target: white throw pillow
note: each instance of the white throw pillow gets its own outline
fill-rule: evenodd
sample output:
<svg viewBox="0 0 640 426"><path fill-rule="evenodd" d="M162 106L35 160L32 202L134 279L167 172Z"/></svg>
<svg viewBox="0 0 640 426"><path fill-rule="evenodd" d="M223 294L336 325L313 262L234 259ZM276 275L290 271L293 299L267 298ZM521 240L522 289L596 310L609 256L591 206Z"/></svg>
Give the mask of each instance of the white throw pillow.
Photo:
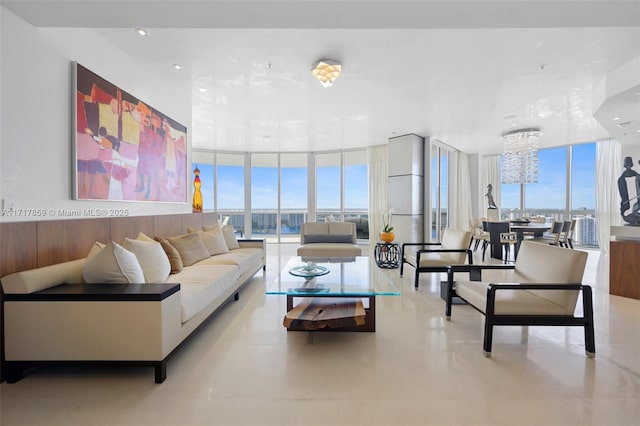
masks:
<svg viewBox="0 0 640 426"><path fill-rule="evenodd" d="M202 231L197 231L200 235L202 240L211 256L219 254L228 253L229 250L225 241L224 236L220 227L215 227L209 231L204 232Z"/></svg>
<svg viewBox="0 0 640 426"><path fill-rule="evenodd" d="M94 283L144 283L145 281L142 269L135 254L127 250L111 240L99 253L87 259L83 266L82 271L84 281L89 284Z"/></svg>
<svg viewBox="0 0 640 426"><path fill-rule="evenodd" d="M226 225L222 227L222 231L224 239L229 250L232 250L240 248L232 225Z"/></svg>
<svg viewBox="0 0 640 426"><path fill-rule="evenodd" d="M160 243L152 240L141 239L140 234L136 240L126 238L123 247L135 254L143 271L146 283L163 283L167 278L171 271L171 266L168 258Z"/></svg>

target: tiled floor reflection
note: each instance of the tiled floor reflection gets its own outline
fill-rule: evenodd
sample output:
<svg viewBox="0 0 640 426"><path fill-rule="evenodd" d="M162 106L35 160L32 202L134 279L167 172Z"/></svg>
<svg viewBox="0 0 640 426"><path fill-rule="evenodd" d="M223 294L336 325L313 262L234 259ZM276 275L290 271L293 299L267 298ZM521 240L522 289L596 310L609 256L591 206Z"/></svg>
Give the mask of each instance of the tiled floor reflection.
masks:
<svg viewBox="0 0 640 426"><path fill-rule="evenodd" d="M451 323L444 320L444 303L439 296L440 274L424 275L418 290L413 290L411 267L400 280L397 270L389 271L402 286L402 296L378 298L377 333L317 333L311 338L304 332L287 333L282 325L285 306L285 296L265 296L265 286L295 252L296 244L269 245L267 271L259 273L243 291L239 302L230 304L212 318L169 360L167 381L159 386L153 382L153 369L80 368L76 369L40 368L18 383L0 385L0 424L5 425L461 425L638 425L640 421L640 301L608 295L608 258L591 251L584 282L594 286L597 358L585 358L582 329L559 327L499 327L495 330L492 359L482 357L483 316L468 306L455 306Z"/></svg>

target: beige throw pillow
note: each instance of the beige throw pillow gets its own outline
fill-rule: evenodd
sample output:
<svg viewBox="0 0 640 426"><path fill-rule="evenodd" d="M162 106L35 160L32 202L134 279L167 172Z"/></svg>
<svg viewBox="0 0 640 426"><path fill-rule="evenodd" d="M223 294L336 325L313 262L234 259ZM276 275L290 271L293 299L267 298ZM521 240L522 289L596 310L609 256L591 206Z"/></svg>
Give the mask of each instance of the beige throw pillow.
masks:
<svg viewBox="0 0 640 426"><path fill-rule="evenodd" d="M179 253L176 248L171 245L167 240L159 237L155 237L155 241L161 244L161 246L168 258L171 268L171 274L175 274L181 272L185 268Z"/></svg>
<svg viewBox="0 0 640 426"><path fill-rule="evenodd" d="M223 232L224 239L229 250L232 250L240 248L232 225L225 225L222 229L222 234Z"/></svg>
<svg viewBox="0 0 640 426"><path fill-rule="evenodd" d="M143 272L135 254L127 250L111 240L99 253L87 259L82 268L82 274L85 282L89 284L94 283L144 283L145 280Z"/></svg>
<svg viewBox="0 0 640 426"><path fill-rule="evenodd" d="M176 248L179 253L185 267L190 266L199 261L210 257L209 251L207 249L198 233L193 233L174 237L169 237L168 239L172 246Z"/></svg>
<svg viewBox="0 0 640 426"><path fill-rule="evenodd" d="M140 234L136 240L126 238L123 247L135 254L143 271L146 283L163 283L167 278L171 271L171 266L168 258L161 245L157 242L152 240L140 239Z"/></svg>
<svg viewBox="0 0 640 426"><path fill-rule="evenodd" d="M221 228L218 226L216 226L207 231L197 231L200 235L203 242L212 256L219 254L228 253L229 251L222 232Z"/></svg>

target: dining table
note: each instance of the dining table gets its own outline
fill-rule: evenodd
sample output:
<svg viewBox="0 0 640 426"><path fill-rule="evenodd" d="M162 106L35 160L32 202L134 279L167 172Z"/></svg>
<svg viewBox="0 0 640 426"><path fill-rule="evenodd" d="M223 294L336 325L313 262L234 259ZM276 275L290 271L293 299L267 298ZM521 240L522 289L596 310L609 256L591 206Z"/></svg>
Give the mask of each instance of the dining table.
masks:
<svg viewBox="0 0 640 426"><path fill-rule="evenodd" d="M517 258L518 253L519 249L521 243L524 239L525 234L532 235L536 237L542 236L545 232L551 229L551 224L535 223L517 223L511 222L510 228L511 232L515 232L517 240L514 249L514 258Z"/></svg>

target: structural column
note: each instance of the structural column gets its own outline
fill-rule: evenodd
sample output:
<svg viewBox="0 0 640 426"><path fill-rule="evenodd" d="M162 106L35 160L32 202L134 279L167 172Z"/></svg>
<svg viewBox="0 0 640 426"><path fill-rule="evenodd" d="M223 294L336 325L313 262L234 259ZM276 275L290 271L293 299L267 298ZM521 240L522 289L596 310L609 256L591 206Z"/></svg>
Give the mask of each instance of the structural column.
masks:
<svg viewBox="0 0 640 426"><path fill-rule="evenodd" d="M423 234L424 214L424 205L423 201L424 191L424 138L414 134L409 134L388 139L388 197L389 207L394 209L393 223L396 242L400 243L411 242L421 242Z"/></svg>

